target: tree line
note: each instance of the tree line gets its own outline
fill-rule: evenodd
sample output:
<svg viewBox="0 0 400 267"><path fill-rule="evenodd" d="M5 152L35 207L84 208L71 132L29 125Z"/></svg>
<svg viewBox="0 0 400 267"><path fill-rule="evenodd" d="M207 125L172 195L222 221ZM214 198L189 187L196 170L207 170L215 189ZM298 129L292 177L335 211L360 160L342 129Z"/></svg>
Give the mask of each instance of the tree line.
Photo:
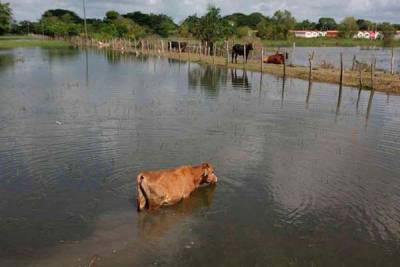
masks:
<svg viewBox="0 0 400 267"><path fill-rule="evenodd" d="M375 23L367 20L348 17L337 23L333 18L322 17L316 23L308 20L297 21L288 10L278 10L270 17L257 12L248 15L240 13L222 16L220 9L214 6L209 6L206 14L200 17L196 14L189 16L177 25L172 18L163 14L148 14L138 11L122 14L112 10L107 12L103 19L91 18L87 19L88 37L100 39L122 38L137 39L150 36L195 38L204 41L213 42L233 37L241 38L255 36L262 39L279 40L286 40L292 35L291 30L339 30L342 38L350 38L359 30L376 30L384 32L385 36L392 37L396 30L400 30L400 24L382 23ZM83 19L72 11L61 9L46 10L37 22L26 21L16 22L12 20L12 11L9 4L0 2L0 34L10 33L19 34L36 33L55 37L62 36L73 36L84 35Z"/></svg>

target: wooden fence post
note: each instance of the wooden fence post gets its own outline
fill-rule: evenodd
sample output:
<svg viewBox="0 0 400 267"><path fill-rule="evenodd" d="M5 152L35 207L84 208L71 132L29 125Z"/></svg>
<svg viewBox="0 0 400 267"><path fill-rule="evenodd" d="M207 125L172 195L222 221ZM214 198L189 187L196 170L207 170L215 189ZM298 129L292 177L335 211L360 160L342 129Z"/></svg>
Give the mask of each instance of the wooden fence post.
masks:
<svg viewBox="0 0 400 267"><path fill-rule="evenodd" d="M351 70L354 71L356 63L356 55L353 56L352 66Z"/></svg>
<svg viewBox="0 0 400 267"><path fill-rule="evenodd" d="M182 42L178 41L178 48L179 56L179 60L181 57L181 43Z"/></svg>
<svg viewBox="0 0 400 267"><path fill-rule="evenodd" d="M309 55L309 81L313 80L312 79L312 65L315 53L313 50L312 54Z"/></svg>
<svg viewBox="0 0 400 267"><path fill-rule="evenodd" d="M343 82L343 73L344 69L343 62L343 52L341 52L340 55L340 88L342 88Z"/></svg>
<svg viewBox="0 0 400 267"><path fill-rule="evenodd" d="M230 64L229 63L229 44L227 39L226 41L226 65Z"/></svg>
<svg viewBox="0 0 400 267"><path fill-rule="evenodd" d="M214 42L213 47L213 66L215 63L216 49L216 45Z"/></svg>
<svg viewBox="0 0 400 267"><path fill-rule="evenodd" d="M246 59L247 61L246 52L246 44L244 44L244 48L243 63L244 68L246 65Z"/></svg>
<svg viewBox="0 0 400 267"><path fill-rule="evenodd" d="M374 78L375 72L376 58L374 58L371 64L371 90L374 91Z"/></svg>
<svg viewBox="0 0 400 267"><path fill-rule="evenodd" d="M392 47L391 52L391 75L394 75L395 71L394 70L395 61L394 54L394 47Z"/></svg>
<svg viewBox="0 0 400 267"><path fill-rule="evenodd" d="M260 65L261 72L263 72L263 63L264 53L264 49L262 46L261 50L261 54Z"/></svg>
<svg viewBox="0 0 400 267"><path fill-rule="evenodd" d="M295 56L296 44L297 43L293 42L292 57L290 58L292 58L291 62L292 60L291 65L293 66L295 62Z"/></svg>

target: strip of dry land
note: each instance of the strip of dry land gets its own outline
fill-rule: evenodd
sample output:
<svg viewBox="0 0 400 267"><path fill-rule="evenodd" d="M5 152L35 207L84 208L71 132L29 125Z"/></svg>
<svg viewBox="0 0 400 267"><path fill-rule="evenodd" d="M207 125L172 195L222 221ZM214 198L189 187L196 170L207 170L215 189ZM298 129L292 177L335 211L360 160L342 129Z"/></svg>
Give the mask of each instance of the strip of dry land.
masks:
<svg viewBox="0 0 400 267"><path fill-rule="evenodd" d="M124 47L124 48L113 49L122 53L134 53L138 54L159 56L177 60L194 62L200 64L208 64L222 67L244 69L251 71L256 71L281 76L297 78L305 80L309 80L309 67L302 66L263 64L261 65L261 60L255 60L249 59L247 63L243 65L243 61L239 60L237 64L232 63L227 61L226 57L219 56L205 55L197 53L180 52L171 52L167 51L163 52L159 49L137 49ZM347 86L373 90L391 93L400 94L400 74L392 74L388 72L380 71L374 71L372 76L371 70L367 68L361 71L361 80L359 70L353 70L345 69L343 72L342 85ZM319 66L312 67L312 82L322 82L336 84L340 84L341 71L332 67L326 68ZM112 49L110 46L102 49ZM284 68L286 69L284 73Z"/></svg>

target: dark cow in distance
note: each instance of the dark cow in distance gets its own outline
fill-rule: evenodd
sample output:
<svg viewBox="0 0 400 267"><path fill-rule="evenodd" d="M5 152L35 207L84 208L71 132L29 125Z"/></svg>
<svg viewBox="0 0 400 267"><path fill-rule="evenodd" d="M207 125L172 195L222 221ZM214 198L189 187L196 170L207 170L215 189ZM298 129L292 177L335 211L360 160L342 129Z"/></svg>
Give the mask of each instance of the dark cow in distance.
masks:
<svg viewBox="0 0 400 267"><path fill-rule="evenodd" d="M249 43L245 45L237 44L235 44L232 48L232 62L237 63L237 59L238 55L242 55L247 64L247 62L250 51L253 50L253 46L252 43ZM245 53L246 51L246 55ZM234 61L235 58L235 62Z"/></svg>
<svg viewBox="0 0 400 267"><path fill-rule="evenodd" d="M168 51L178 51L179 53L179 49L180 47L180 52L185 52L185 51L187 47L187 42L180 42L180 43L177 41L169 41L168 44Z"/></svg>
<svg viewBox="0 0 400 267"><path fill-rule="evenodd" d="M269 64L284 64L285 62L285 55L280 53L276 53L275 55L272 55L264 57L263 62Z"/></svg>

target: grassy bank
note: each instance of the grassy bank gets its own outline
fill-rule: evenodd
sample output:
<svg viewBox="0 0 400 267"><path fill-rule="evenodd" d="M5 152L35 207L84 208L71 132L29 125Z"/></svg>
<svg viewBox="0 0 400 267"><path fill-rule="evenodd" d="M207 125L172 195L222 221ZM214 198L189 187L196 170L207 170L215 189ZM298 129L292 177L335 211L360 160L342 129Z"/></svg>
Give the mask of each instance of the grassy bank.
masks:
<svg viewBox="0 0 400 267"><path fill-rule="evenodd" d="M309 38L311 39L303 38L294 38L286 40L262 40L263 44L268 47L291 47L295 41L297 47L354 47L358 46L367 47L383 47L383 40L377 40L355 39L331 38ZM398 41L393 41L393 46L400 47L400 40L396 40Z"/></svg>
<svg viewBox="0 0 400 267"><path fill-rule="evenodd" d="M68 42L60 40L43 39L33 36L29 36L26 35L22 36L0 36L0 49L8 49L22 47L37 47L54 48L69 47L70 45Z"/></svg>

